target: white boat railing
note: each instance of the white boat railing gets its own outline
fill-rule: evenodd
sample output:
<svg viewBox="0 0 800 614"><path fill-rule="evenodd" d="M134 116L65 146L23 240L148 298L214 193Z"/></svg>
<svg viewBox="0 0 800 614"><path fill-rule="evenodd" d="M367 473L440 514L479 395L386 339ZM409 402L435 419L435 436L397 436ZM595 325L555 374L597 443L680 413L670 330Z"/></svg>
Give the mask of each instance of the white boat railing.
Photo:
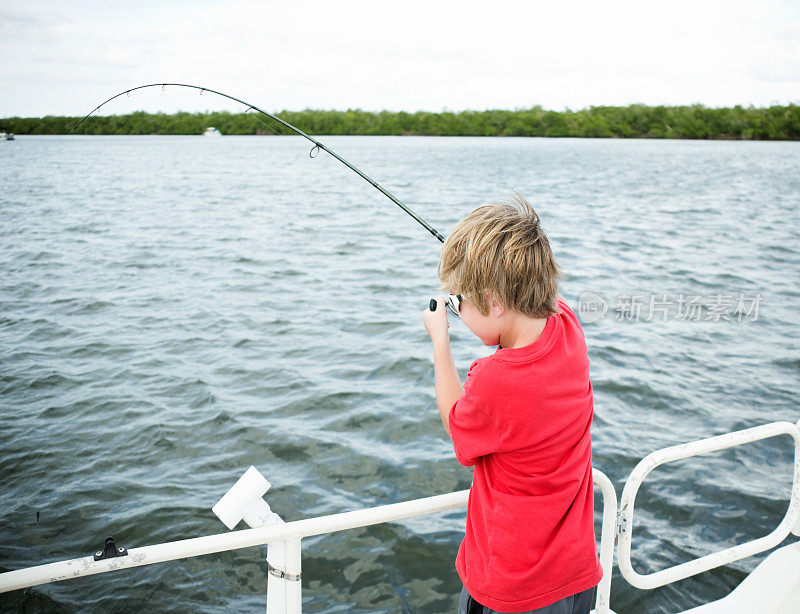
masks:
<svg viewBox="0 0 800 614"><path fill-rule="evenodd" d="M466 506L469 490L377 507L290 522L284 524L243 530L130 549L126 555L97 561L92 556L57 562L8 572L0 574L0 593L57 581L160 563L173 560L268 544L285 544L285 563L279 567L283 581L272 585L284 588L286 609L287 614L301 613L301 540L306 537L362 527L420 516ZM604 569L603 580L598 588L597 614L607 614L609 600L616 514L616 494L610 480L601 471L594 469L594 482L600 487L604 502L602 525L600 559Z"/></svg>
<svg viewBox="0 0 800 614"><path fill-rule="evenodd" d="M622 575L632 585L641 589L650 589L660 587L773 548L779 544L791 533L800 535L800 431L797 425L787 422L778 422L669 447L653 452L637 464L624 486L619 505L618 538L617 558ZM794 438L794 460L793 481L788 510L777 528L766 536L649 574L639 574L633 569L630 557L635 497L642 482L653 469L665 463L745 444L785 434Z"/></svg>
<svg viewBox="0 0 800 614"><path fill-rule="evenodd" d="M442 511L466 505L469 491L460 491L452 493L372 508L301 520L278 525L248 529L129 549L127 555L97 561L91 556L41 565L0 574L0 593L41 584L186 558L274 543L287 542L287 573L300 575L300 540L305 537L350 529Z"/></svg>
<svg viewBox="0 0 800 614"><path fill-rule="evenodd" d="M623 577L636 588L649 589L680 580L775 547L791 533L800 536L800 423L778 422L663 449L648 455L636 466L624 487L618 510L616 493L613 484L601 470L593 469L593 480L603 496L603 505L600 555L603 577L598 587L595 614L610 614L610 593L614 545L618 538L618 561ZM795 453L793 483L788 511L776 529L767 536L650 574L642 575L633 570L630 557L635 495L645 477L661 464L784 434L794 438ZM95 561L93 556L51 563L0 574L0 593L63 580L214 553L269 544L286 552L272 571L271 590L279 589L280 612L299 614L302 608L301 573L302 538L411 518L466 506L469 493L467 490L394 504L279 524L130 549L126 555Z"/></svg>

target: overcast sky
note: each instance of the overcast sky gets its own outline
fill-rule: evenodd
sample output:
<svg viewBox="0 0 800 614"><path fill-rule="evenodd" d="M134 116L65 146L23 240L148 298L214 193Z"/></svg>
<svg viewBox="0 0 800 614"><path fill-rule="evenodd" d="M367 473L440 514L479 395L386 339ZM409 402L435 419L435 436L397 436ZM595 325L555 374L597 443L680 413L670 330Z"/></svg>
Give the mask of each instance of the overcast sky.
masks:
<svg viewBox="0 0 800 614"><path fill-rule="evenodd" d="M503 0L446 2L407 0L402 2L262 1L87 1L0 0L0 116L83 115L112 94L147 82L178 81L221 90L272 111L287 109L450 110L543 106L550 109L577 108L598 105L701 103L710 106L787 104L800 102L800 0L662 0L509 2ZM103 114L119 114L138 109L149 111L244 109L206 94L154 89L119 99L103 109Z"/></svg>

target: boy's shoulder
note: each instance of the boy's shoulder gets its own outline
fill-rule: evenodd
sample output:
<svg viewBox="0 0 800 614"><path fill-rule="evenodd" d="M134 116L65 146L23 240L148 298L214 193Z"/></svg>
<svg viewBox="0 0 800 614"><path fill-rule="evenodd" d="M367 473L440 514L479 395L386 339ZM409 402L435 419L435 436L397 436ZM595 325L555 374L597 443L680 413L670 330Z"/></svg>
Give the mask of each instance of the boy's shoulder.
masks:
<svg viewBox="0 0 800 614"><path fill-rule="evenodd" d="M467 373L467 378L473 380L473 382L479 379L486 377L489 373L498 363L495 353L494 354L479 358L473 361Z"/></svg>
<svg viewBox="0 0 800 614"><path fill-rule="evenodd" d="M559 309L561 313L573 319L577 319L577 317L565 298L559 294L556 300L556 304Z"/></svg>
<svg viewBox="0 0 800 614"><path fill-rule="evenodd" d="M496 394L498 384L503 380L510 365L498 359L496 353L488 356L482 357L474 360L469 369L464 387L464 393L476 400L486 397L492 397Z"/></svg>

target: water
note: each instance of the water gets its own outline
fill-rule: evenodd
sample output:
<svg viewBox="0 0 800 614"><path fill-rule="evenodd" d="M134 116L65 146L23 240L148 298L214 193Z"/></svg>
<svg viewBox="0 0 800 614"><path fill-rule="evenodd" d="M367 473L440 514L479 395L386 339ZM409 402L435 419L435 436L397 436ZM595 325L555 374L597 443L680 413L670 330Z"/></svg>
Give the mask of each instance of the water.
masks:
<svg viewBox="0 0 800 614"><path fill-rule="evenodd" d="M0 176L4 189L0 211L0 569L5 570L92 554L109 534L129 548L224 531L209 509L250 464L257 466L274 484L266 499L288 521L468 488L472 473L456 463L435 409L431 352L419 314L435 291L439 242L375 190L326 154L310 161L307 142L289 137L21 137L0 147ZM564 275L561 292L575 308L582 293L597 293L610 307L604 319L584 323L595 393L594 462L619 489L639 459L659 447L777 420L800 418L800 242L800 145L780 143L383 137L327 137L324 141L382 183L443 233L474 207L513 188L528 196L541 215ZM773 530L785 511L790 482L792 448L786 437L655 470L638 498L633 563L639 572L653 571ZM453 612L460 587L453 563L464 525L464 509L438 515L304 540L304 609L308 612ZM46 585L0 596L3 611L119 611L200 612L263 611L266 582L263 547ZM724 595L756 564L753 558L656 591L638 591L615 573L611 604L618 613L677 611ZM712 303L716 295L758 302L758 312L729 320L677 318L678 295ZM457 321L452 327L454 355L463 377L472 359L490 352ZM627 295L643 303L639 317L621 318ZM671 302L667 315L649 314L650 299Z"/></svg>

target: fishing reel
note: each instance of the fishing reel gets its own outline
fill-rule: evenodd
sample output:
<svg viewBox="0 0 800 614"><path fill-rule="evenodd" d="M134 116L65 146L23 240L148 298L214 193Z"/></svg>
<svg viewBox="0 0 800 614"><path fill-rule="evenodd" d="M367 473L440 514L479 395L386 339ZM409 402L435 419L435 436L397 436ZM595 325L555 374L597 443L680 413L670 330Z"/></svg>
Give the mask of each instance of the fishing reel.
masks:
<svg viewBox="0 0 800 614"><path fill-rule="evenodd" d="M463 299L462 295L458 294L457 295L451 294L445 299L445 304L456 316L460 317L461 303ZM430 311L436 311L437 305L438 304L436 299L430 299L429 307Z"/></svg>

